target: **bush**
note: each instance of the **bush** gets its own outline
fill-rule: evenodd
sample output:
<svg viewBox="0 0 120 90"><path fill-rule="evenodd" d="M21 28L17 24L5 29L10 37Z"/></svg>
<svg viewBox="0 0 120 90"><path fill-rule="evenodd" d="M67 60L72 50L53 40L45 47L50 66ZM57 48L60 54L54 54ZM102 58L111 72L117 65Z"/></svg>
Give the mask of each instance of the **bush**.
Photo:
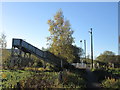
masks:
<svg viewBox="0 0 120 90"><path fill-rule="evenodd" d="M113 74L120 75L120 68L110 68L109 67L108 72L111 72Z"/></svg>
<svg viewBox="0 0 120 90"><path fill-rule="evenodd" d="M50 88L84 88L85 86L85 82L81 76L75 73L72 73L67 71L63 71L62 74L63 78L62 76L62 82L60 82L59 77L59 72L42 72L37 74L32 77L31 77L26 80L21 81L20 83L22 88L47 88L45 87Z"/></svg>
<svg viewBox="0 0 120 90"><path fill-rule="evenodd" d="M49 68L45 68L45 69L41 67L42 68L35 68L29 67L25 67L24 70L31 71L50 71L50 69Z"/></svg>
<svg viewBox="0 0 120 90"><path fill-rule="evenodd" d="M117 80L113 78L109 78L105 79L102 83L102 87L107 88L120 88L120 79L117 79Z"/></svg>
<svg viewBox="0 0 120 90"><path fill-rule="evenodd" d="M70 88L84 88L85 86L85 82L83 78L81 77L82 76L75 73L67 72L66 76L67 74L67 76L64 77L64 81L63 82L65 86L65 87Z"/></svg>
<svg viewBox="0 0 120 90"><path fill-rule="evenodd" d="M58 78L57 79L58 74L59 73L53 72L41 72L43 73L39 73L31 77L30 77L26 80L24 80L20 82L21 88L24 88L22 89L27 88L46 88L47 87L52 88L57 86L58 82L58 79L57 81Z"/></svg>
<svg viewBox="0 0 120 90"><path fill-rule="evenodd" d="M13 71L7 70L3 70L0 72L2 72L0 76L2 83L1 81L0 89L3 88L14 88L14 85L15 87L18 81L19 83L19 81L27 79L27 78L32 76L33 73L31 72L19 70Z"/></svg>

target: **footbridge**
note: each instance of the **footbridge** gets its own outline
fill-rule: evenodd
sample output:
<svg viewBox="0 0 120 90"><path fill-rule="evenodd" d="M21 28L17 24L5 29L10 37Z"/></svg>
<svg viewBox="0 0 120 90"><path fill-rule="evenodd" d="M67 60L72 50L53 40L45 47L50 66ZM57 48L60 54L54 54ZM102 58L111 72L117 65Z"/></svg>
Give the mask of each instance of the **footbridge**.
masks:
<svg viewBox="0 0 120 90"><path fill-rule="evenodd" d="M24 52L24 57L26 54L30 56L32 54L45 61L46 62L50 63L51 64L55 65L55 66L60 68L61 67L65 67L69 65L70 67L70 65L67 61L63 60L62 60L58 57L48 51L43 51L36 47L27 42L22 39L18 39L14 38L12 40L12 56L16 55L15 54L14 50L15 52L15 48L17 48L19 52L18 51L18 56L22 57L20 56L22 56L22 52Z"/></svg>

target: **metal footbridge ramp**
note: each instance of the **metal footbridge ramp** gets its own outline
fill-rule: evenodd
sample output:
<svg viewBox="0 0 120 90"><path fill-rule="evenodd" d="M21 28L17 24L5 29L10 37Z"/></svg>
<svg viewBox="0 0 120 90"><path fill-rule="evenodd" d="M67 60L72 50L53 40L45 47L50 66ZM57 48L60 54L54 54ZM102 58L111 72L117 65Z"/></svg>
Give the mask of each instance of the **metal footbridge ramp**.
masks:
<svg viewBox="0 0 120 90"><path fill-rule="evenodd" d="M43 60L60 68L61 66L61 61L62 63L63 68L64 66L68 66L69 64L67 61L63 60L62 60L53 54L48 51L43 51L34 46L27 42L21 39L19 39L13 38L12 41L12 53L13 55L13 51L16 47L17 48L19 49L19 53L20 57L22 52L26 53L24 54L29 53L30 56L32 54Z"/></svg>

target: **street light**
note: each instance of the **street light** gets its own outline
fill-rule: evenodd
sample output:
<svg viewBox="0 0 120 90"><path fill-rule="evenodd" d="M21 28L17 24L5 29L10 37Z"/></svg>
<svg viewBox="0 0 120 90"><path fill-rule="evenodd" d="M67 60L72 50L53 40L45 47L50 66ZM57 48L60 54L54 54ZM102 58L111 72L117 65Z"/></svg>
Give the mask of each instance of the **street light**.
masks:
<svg viewBox="0 0 120 90"><path fill-rule="evenodd" d="M89 30L89 32L91 36L91 55L92 65L92 69L93 67L93 40L92 31L92 27L90 32Z"/></svg>
<svg viewBox="0 0 120 90"><path fill-rule="evenodd" d="M80 46L82 50L82 41L82 40L80 40L80 44L81 44Z"/></svg>
<svg viewBox="0 0 120 90"><path fill-rule="evenodd" d="M81 45L80 46L82 51L82 41L81 39L80 42ZM81 60L81 53L80 55L80 62Z"/></svg>

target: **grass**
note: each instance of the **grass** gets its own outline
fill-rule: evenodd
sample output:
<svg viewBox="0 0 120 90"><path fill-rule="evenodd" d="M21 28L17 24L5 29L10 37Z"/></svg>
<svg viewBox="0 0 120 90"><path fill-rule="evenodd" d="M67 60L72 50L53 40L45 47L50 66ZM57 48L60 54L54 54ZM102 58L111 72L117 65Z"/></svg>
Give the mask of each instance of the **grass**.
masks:
<svg viewBox="0 0 120 90"><path fill-rule="evenodd" d="M32 76L34 73L29 71L15 70L17 71L5 70L1 70L1 72L0 77L2 82L1 83L1 84L0 88L14 88L15 84L16 86L18 81L19 83L19 81L27 79L27 78Z"/></svg>
<svg viewBox="0 0 120 90"><path fill-rule="evenodd" d="M24 70L0 70L0 78L2 82L0 82L0 89L3 88L18 88L17 83L19 83L21 88L47 88L45 87L50 88L86 88L86 84L84 76L85 74L85 69L78 69L70 71L68 71L64 70L62 73L62 81L60 81L60 76L59 72L55 72L47 70L47 72L45 69L41 68L33 69L35 68L27 68ZM120 78L120 69L118 68L110 68L106 69L96 69L92 70L93 72L98 78L99 83L101 84L103 88L110 87L115 87L115 88L119 87L120 79L115 78L117 77ZM36 71L37 69L37 73Z"/></svg>
<svg viewBox="0 0 120 90"><path fill-rule="evenodd" d="M78 71L71 72L69 71L63 71L62 74L62 83L60 80L59 76L60 76L59 72L50 72L50 71L48 72L44 70L39 68L39 71L41 72L37 72L32 70L33 71L26 69L28 70L1 70L0 75L1 80L2 80L0 88L15 88L19 87L17 85L18 82L20 85L20 87L24 89L25 88L47 88L45 87L52 88L84 88L85 86L85 82L82 76L84 72L82 70L78 72Z"/></svg>

